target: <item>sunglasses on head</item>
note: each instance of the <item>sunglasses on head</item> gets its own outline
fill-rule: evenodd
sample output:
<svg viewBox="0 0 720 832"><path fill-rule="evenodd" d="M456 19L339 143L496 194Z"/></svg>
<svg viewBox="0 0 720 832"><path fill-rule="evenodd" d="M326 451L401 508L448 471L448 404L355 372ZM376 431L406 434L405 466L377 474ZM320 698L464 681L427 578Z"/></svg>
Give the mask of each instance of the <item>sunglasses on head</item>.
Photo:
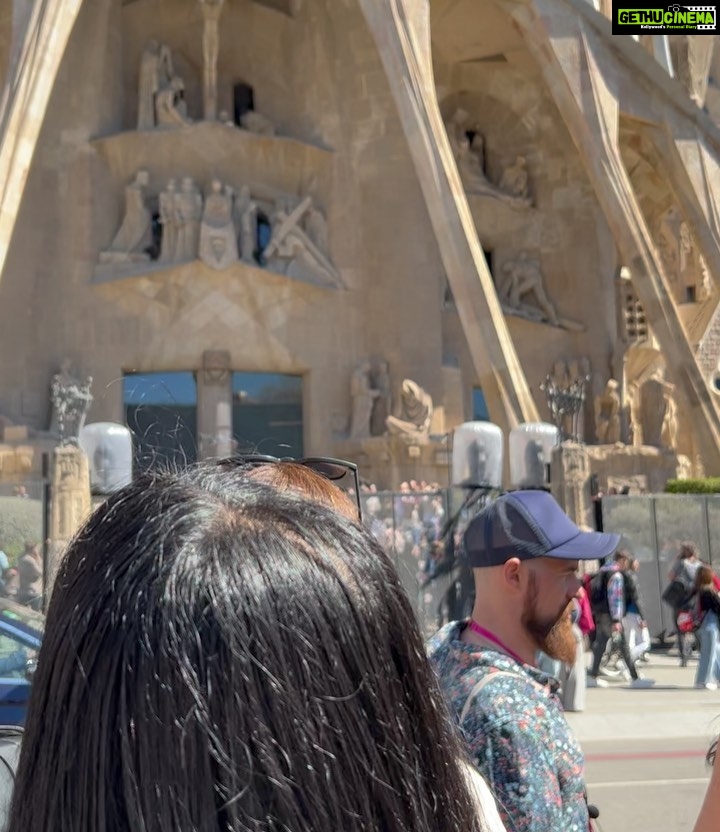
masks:
<svg viewBox="0 0 720 832"><path fill-rule="evenodd" d="M294 458L290 457L276 457L271 455L257 454L238 454L231 459L243 465L258 466L266 464L292 463L304 466L330 481L337 483L349 475L353 478L353 491L358 513L358 519L362 521L362 514L358 468L356 464L348 461L327 457Z"/></svg>

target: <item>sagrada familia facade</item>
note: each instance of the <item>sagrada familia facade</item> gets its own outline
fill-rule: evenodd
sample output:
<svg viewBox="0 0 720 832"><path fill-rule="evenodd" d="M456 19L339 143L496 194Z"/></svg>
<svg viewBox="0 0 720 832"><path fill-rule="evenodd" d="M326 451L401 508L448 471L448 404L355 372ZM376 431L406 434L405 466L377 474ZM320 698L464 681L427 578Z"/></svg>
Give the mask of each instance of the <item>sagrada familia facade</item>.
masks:
<svg viewBox="0 0 720 832"><path fill-rule="evenodd" d="M28 0L12 0L12 13L0 19L0 77L4 79L0 156L0 422L0 478L30 476L67 421L127 423L152 450L201 457L246 449L343 456L359 461L369 479L389 488L410 477L447 482L448 436L461 422L486 417L507 432L522 422L555 421L565 434L569 475L632 478L651 489L669 476L720 473L720 94L714 84L716 35L614 37L605 0ZM572 414L557 408L566 398L574 402Z"/></svg>

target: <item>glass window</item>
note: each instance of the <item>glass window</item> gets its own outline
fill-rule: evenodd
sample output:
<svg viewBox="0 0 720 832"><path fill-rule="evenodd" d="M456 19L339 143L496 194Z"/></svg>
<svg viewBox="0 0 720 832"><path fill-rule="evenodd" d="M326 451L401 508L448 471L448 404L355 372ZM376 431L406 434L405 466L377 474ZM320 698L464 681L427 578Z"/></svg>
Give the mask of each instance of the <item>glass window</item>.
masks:
<svg viewBox="0 0 720 832"><path fill-rule="evenodd" d="M195 376L192 372L128 373L124 378L124 401L127 425L133 434L135 450L135 465L140 470L146 470L157 465L184 465L195 461L197 457L197 392Z"/></svg>
<svg viewBox="0 0 720 832"><path fill-rule="evenodd" d="M278 456L302 457L303 448L302 376L269 373L252 373L234 372L232 380L233 408L233 433L238 453L263 453Z"/></svg>
<svg viewBox="0 0 720 832"><path fill-rule="evenodd" d="M489 413L483 392L480 387L474 387L472 396L473 410L473 421L489 421Z"/></svg>

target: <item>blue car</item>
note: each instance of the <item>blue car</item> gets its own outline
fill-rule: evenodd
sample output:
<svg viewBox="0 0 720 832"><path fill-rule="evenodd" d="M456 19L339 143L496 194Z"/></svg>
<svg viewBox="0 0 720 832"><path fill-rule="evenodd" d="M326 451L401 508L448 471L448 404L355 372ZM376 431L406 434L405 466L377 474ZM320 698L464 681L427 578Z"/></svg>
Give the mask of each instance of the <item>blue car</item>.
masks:
<svg viewBox="0 0 720 832"><path fill-rule="evenodd" d="M4 598L0 598L0 725L24 725L37 654L42 640L45 622L44 615Z"/></svg>

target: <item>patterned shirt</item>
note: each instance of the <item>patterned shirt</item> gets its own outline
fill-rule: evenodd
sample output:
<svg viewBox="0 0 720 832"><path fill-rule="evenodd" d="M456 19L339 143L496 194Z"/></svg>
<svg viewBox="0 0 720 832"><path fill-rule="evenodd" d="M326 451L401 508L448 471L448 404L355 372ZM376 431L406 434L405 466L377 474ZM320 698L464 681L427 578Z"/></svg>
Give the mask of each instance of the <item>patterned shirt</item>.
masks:
<svg viewBox="0 0 720 832"><path fill-rule="evenodd" d="M532 666L521 664L496 649L463 642L459 639L466 623L453 621L437 633L428 644L428 654L440 678L440 682L458 721L469 696L481 679L499 672L498 678L485 684L473 699L461 726L469 746L472 758L497 798L501 816L508 830L515 832L587 832L589 825L583 774L584 761L582 753L565 718L556 691L558 682Z"/></svg>
<svg viewBox="0 0 720 832"><path fill-rule="evenodd" d="M625 587L623 574L618 568L613 568L609 571L613 572L608 579L607 589L609 612L611 617L614 622L620 622L626 613L625 604Z"/></svg>

